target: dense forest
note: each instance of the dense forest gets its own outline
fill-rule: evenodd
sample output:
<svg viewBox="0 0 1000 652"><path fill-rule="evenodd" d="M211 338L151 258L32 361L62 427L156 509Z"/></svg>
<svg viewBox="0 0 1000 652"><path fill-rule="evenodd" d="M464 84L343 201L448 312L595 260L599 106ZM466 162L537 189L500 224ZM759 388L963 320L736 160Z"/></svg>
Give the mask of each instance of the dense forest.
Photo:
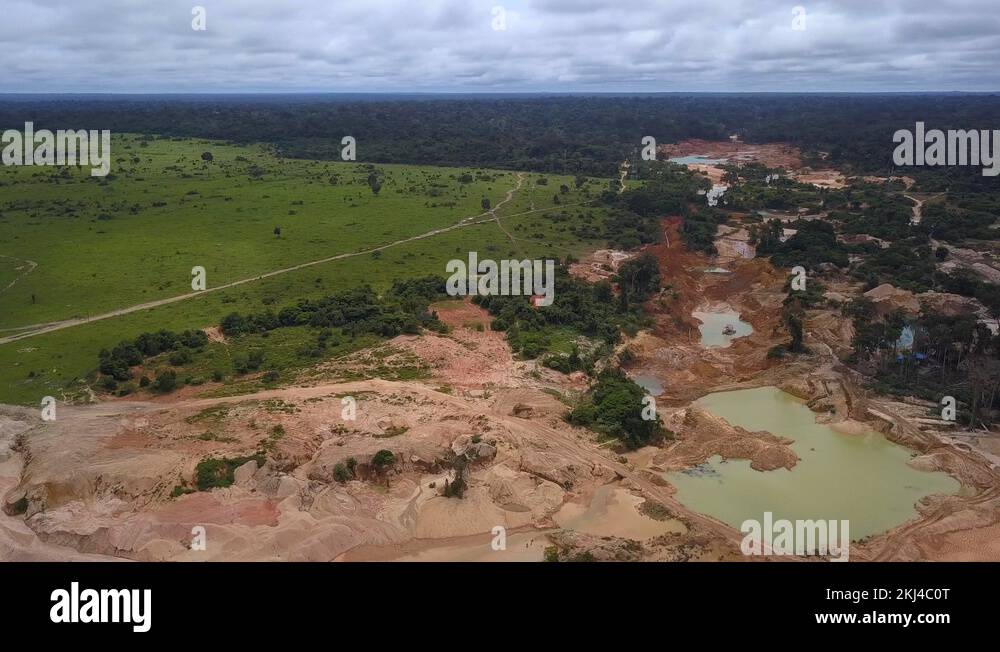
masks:
<svg viewBox="0 0 1000 652"><path fill-rule="evenodd" d="M615 179L593 196L602 207L571 226L574 235L628 250L659 241L662 216L681 216L681 236L689 249L714 255L716 230L736 211L747 214L751 243L778 267L804 266L814 277L845 272L866 290L885 282L917 293L932 290L976 298L993 318L1000 316L998 287L964 268L942 268L956 249L994 240L1000 204L995 178L982 176L980 167L892 168L893 133L920 121L939 129L989 129L1000 125L1000 96L967 94L661 94L604 96L424 96L358 95L5 97L0 104L0 129L21 129L27 120L47 129L100 129L168 138L202 137L238 143L264 143L284 157L339 160L345 135L356 139L359 162L476 166L573 174L580 189L591 175ZM591 285L570 277L562 264L556 278L558 305L534 309L526 297L480 297L475 300L493 315L493 329L504 331L515 353L561 371L591 373L621 335L645 325L641 303L660 286L654 260L640 257L619 269L617 294L609 281ZM855 320L855 363L887 390L937 394L949 390L967 406L969 423L987 419L995 400L997 340L980 326L928 314L911 324L917 339L911 354L897 350L901 319L874 319L863 300L844 308ZM220 325L224 335L236 337L299 325L316 330L315 351L322 351L333 327L353 336L367 334L385 337L443 327L426 306L441 295L442 279L426 278L398 284L382 298L366 287L270 311L228 315ZM916 179L915 191L946 196L926 204L920 224L911 224L913 201L898 181L882 187L860 181L838 190L799 183L760 164L724 166L728 191L719 207L704 205L710 181L676 165L635 160L643 137L651 134L661 144L692 138L724 140L734 133L746 142L788 142L800 148L806 165L835 166L847 174L905 174ZM123 342L98 356L107 390L131 379L131 367L164 352L180 364L206 344L191 333L161 332ZM802 334L808 310L821 300L818 281L804 294L790 291L781 314L791 341L772 350L773 355L807 353ZM618 192L617 172L626 156L634 162L633 175L645 183ZM782 222L757 211L800 211L801 218ZM543 220L569 221L567 212L545 212ZM248 359L237 372L253 371L261 361Z"/></svg>
<svg viewBox="0 0 1000 652"><path fill-rule="evenodd" d="M25 120L50 129L107 129L111 131L269 143L285 156L327 159L339 158L344 135L356 138L359 161L474 166L613 176L620 161L641 147L641 139L649 134L662 144L690 138L721 140L738 133L747 142L789 142L801 148L808 162L826 156L825 162L863 172L886 173L891 167L892 133L921 121L940 129L995 129L1000 115L1000 95L957 94L658 94L591 96L482 96L304 95L214 96L6 96L0 104L0 128L22 129ZM983 178L976 167L912 169L928 189L993 189L996 179Z"/></svg>

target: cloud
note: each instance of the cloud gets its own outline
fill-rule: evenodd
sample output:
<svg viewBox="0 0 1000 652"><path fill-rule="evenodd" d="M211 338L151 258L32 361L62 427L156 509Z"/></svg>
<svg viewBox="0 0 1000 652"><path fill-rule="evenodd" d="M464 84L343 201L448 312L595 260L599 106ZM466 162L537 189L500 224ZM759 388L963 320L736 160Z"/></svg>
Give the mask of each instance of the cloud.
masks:
<svg viewBox="0 0 1000 652"><path fill-rule="evenodd" d="M757 0L544 0L372 0L345 2L326 0L199 0L207 14L207 30L193 31L191 0L6 0L4 22L18 27L5 33L0 65L0 87L7 92L336 92L539 91L574 92L617 91L802 91L997 90L1000 86L1000 21L993 0L842 0L825 2ZM793 29L794 6L805 7L805 30ZM502 7L506 29L496 29L497 7Z"/></svg>

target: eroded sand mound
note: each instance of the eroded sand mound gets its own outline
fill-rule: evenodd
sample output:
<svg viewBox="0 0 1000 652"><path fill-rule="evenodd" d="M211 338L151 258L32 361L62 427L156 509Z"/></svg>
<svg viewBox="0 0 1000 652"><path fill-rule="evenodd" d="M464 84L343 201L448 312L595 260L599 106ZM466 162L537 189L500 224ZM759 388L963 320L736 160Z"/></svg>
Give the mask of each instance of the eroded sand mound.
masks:
<svg viewBox="0 0 1000 652"><path fill-rule="evenodd" d="M410 540L442 540L491 532L494 527L546 529L570 493L585 500L598 487L630 474L615 455L557 417L563 405L540 390L522 389L478 397L449 395L422 384L374 380L264 392L253 396L187 401L171 407L125 401L65 409L56 423L35 424L24 440L24 466L19 478L8 477L4 502L20 529L9 535L11 549L43 545L68 547L75 551L140 559L256 559L331 560L357 547L401 545ZM231 487L195 492L197 462L207 458L248 458L266 451L262 465L255 460L239 462ZM467 488L462 499L440 495L446 482L455 480L455 457L468 460ZM395 462L388 468L378 468L373 459L380 450L391 450ZM197 528L205 528L207 550L190 550ZM344 418L343 398L356 400L357 419Z"/></svg>
<svg viewBox="0 0 1000 652"><path fill-rule="evenodd" d="M884 316L899 309L910 316L916 315L920 308L920 303L912 292L886 284L882 284L864 293L864 296L873 301L876 312L879 316Z"/></svg>
<svg viewBox="0 0 1000 652"><path fill-rule="evenodd" d="M914 452L912 467L950 473L964 485L960 495L930 497L917 506L920 517L852 548L853 559L995 559L995 537L1000 516L1000 475L978 451L917 427L921 408L870 397L836 356L850 351L851 323L836 306L859 293L847 278L825 278L833 304L808 310L804 329L809 353L778 361L767 353L790 338L779 321L786 277L764 260L733 256L725 274L705 272L720 261L683 250L677 219L665 219L663 243L649 247L670 287L648 301L655 327L625 341L631 374L648 373L663 383L657 410L674 437L621 457L593 433L566 424L564 413L589 381L583 374L565 375L513 357L502 333L490 332L488 315L470 302L448 301L434 306L450 333L406 336L306 371L293 387L228 398L194 399L195 388L150 401L118 400L86 406L60 406L58 421L42 423L32 410L0 410L0 559L122 558L144 560L524 559L665 560L741 559L739 531L678 504L664 473L701 464L714 455L745 460L759 473L793 468L798 460L786 439L762 432L747 432L689 403L708 392L771 384L802 398L822 422L845 432L862 432L871 424ZM703 348L692 312L698 305L724 305L753 325L753 333L724 348ZM911 307L916 298L888 287L873 296L888 308ZM404 368L421 381L354 380ZM204 473L206 459L221 464L224 488L199 485L218 476ZM507 531L509 548L500 552L490 546L498 525ZM743 241L739 230L725 229L719 240ZM950 299L920 297L947 307ZM205 549L194 546L204 534Z"/></svg>
<svg viewBox="0 0 1000 652"><path fill-rule="evenodd" d="M768 471L780 468L792 469L799 459L790 447L792 440L776 436L766 432L751 432L732 426L724 420L696 406L674 412L666 426L677 433L678 439L663 455L655 457L653 461L665 471L680 470L706 462L712 456L719 455L726 458L751 460L751 468L760 471Z"/></svg>

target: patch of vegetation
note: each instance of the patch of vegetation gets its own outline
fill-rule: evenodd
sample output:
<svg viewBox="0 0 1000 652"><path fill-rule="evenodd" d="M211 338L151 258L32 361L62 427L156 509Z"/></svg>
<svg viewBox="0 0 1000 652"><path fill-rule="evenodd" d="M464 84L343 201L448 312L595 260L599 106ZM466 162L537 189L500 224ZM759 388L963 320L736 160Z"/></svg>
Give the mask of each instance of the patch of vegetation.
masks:
<svg viewBox="0 0 1000 652"><path fill-rule="evenodd" d="M267 399L261 402L261 406L267 413L277 413L294 414L300 411L294 404L285 401L281 399Z"/></svg>
<svg viewBox="0 0 1000 652"><path fill-rule="evenodd" d="M550 306L532 306L528 297L491 295L474 297L473 302L488 310L494 317L490 327L496 331L505 331L512 349L524 358L536 358L545 353L567 354L564 361L552 356L546 364L560 370L590 369L595 359L595 355L584 358L577 349L573 362L568 359L573 353L574 340L581 335L596 339L602 344L610 345L618 341L622 330L633 334L647 322L639 304L628 300L616 301L609 283L591 284L570 276L562 265L556 267L555 284L555 296L559 298ZM638 298L658 283L658 275L650 276L648 262L636 263L637 273L629 278L632 295Z"/></svg>
<svg viewBox="0 0 1000 652"><path fill-rule="evenodd" d="M654 520L663 521L669 520L673 518L673 514L661 503L647 499L639 507L640 511Z"/></svg>
<svg viewBox="0 0 1000 652"><path fill-rule="evenodd" d="M640 186L629 188L619 195L611 191L605 192L602 196L603 203L613 208L605 219L605 229L609 246L621 249L633 249L645 244L659 242L661 238L660 221L663 217L674 216L691 217L690 204L705 202L697 193L707 183L683 167L664 162L647 162L642 165L642 175L645 183ZM689 242L685 234L685 240L691 248L698 249L694 235ZM695 222L709 218L705 216L693 217ZM701 227L692 226L692 234Z"/></svg>
<svg viewBox="0 0 1000 652"><path fill-rule="evenodd" d="M253 333L262 333L280 328L304 325L324 329L339 327L352 337L364 334L373 334L385 337L393 337L404 333L417 335L423 327L443 331L443 325L426 308L432 301L445 296L445 280L437 276L396 282L385 297L380 298L371 287L366 285L334 294L318 300L303 300L276 313L270 310L253 314L230 313L220 322L221 330L228 336L238 336Z"/></svg>
<svg viewBox="0 0 1000 652"><path fill-rule="evenodd" d="M372 457L372 465L377 471L381 472L382 470L395 464L396 460L394 454L390 451L386 449L381 449Z"/></svg>
<svg viewBox="0 0 1000 652"><path fill-rule="evenodd" d="M934 204L925 206L920 226L937 239L959 244L971 239L986 240L993 240L997 239L997 233L992 227L997 221L995 207L992 212L980 210L965 210Z"/></svg>
<svg viewBox="0 0 1000 652"><path fill-rule="evenodd" d="M197 439L204 441L215 441L225 443L232 443L238 441L238 439L234 437L219 435L211 431L207 431L197 436Z"/></svg>
<svg viewBox="0 0 1000 652"><path fill-rule="evenodd" d="M788 228L797 229L796 233L783 242L781 240L785 226L780 220L771 220L758 225L752 225L749 230L751 243L755 245L758 255L770 256L772 264L782 267L802 266L811 270L816 269L821 263L830 263L839 267L846 267L848 263L848 255L846 249L837 239L836 231L833 225L821 220L798 220L789 224Z"/></svg>
<svg viewBox="0 0 1000 652"><path fill-rule="evenodd" d="M180 483L173 488L170 494L170 498L176 498L180 496L192 493L196 493L197 490L187 486L186 480L181 479Z"/></svg>
<svg viewBox="0 0 1000 652"><path fill-rule="evenodd" d="M334 465L333 472L333 477L335 481L342 484L348 481L356 478L356 462L355 458L351 457L344 462L339 462Z"/></svg>
<svg viewBox="0 0 1000 652"><path fill-rule="evenodd" d="M212 489L231 486L234 481L234 473L235 469L250 461L256 461L259 466L263 466L265 461L263 453L258 453L252 456L228 458L207 458L198 463L195 472L195 483L198 491L207 491Z"/></svg>
<svg viewBox="0 0 1000 652"><path fill-rule="evenodd" d="M647 420L641 417L646 407L643 402L646 392L618 368L609 367L599 374L595 384L586 394L580 404L568 414L567 419L572 424L587 427L608 437L616 439L627 449L634 449L653 443L670 434L663 426L660 416Z"/></svg>
<svg viewBox="0 0 1000 652"><path fill-rule="evenodd" d="M100 372L117 381L123 381L132 379L131 367L141 364L147 359L170 351L170 363L174 365L184 364L190 362L192 349L200 349L208 343L208 338L202 331L188 330L178 333L166 330L151 333L143 333L133 340L124 340L111 349L102 349L98 354Z"/></svg>
<svg viewBox="0 0 1000 652"><path fill-rule="evenodd" d="M728 219L725 213L711 208L704 208L686 215L681 227L680 233L685 245L689 250L701 252L710 255L714 255L718 253L714 243L719 225L724 224Z"/></svg>
<svg viewBox="0 0 1000 652"><path fill-rule="evenodd" d="M373 436L376 438L390 438L398 436L403 434L409 430L409 428L405 426L397 426L393 425L386 429L385 432L376 434Z"/></svg>
<svg viewBox="0 0 1000 652"><path fill-rule="evenodd" d="M904 396L913 395L938 403L942 396L953 396L958 402L961 420L973 429L998 423L994 408L1000 389L1000 336L995 335L973 315L950 316L925 309L915 320L908 320L898 311L879 319L870 298L860 297L843 306L844 313L853 319L855 334L852 344L854 352L849 361L853 366L874 379L874 387L880 392ZM907 325L913 332L912 346L902 347L900 336Z"/></svg>
<svg viewBox="0 0 1000 652"><path fill-rule="evenodd" d="M158 373L151 386L153 390L159 393L167 393L171 392L177 388L179 384L177 373L173 370L166 370Z"/></svg>
<svg viewBox="0 0 1000 652"><path fill-rule="evenodd" d="M922 238L912 238L893 242L887 249L880 249L868 256L853 272L854 277L865 281L865 290L871 289L880 284L888 282L895 286L918 293L933 289L935 285L936 258L930 245Z"/></svg>
<svg viewBox="0 0 1000 652"><path fill-rule="evenodd" d="M788 354L801 354L809 352L809 348L804 345L804 334L806 315L806 309L820 303L823 299L823 285L816 280L808 282L806 290L792 290L790 286L791 280L785 283L788 293L783 302L781 314L781 322L791 337L790 343L773 346L768 353L768 358L781 358Z"/></svg>

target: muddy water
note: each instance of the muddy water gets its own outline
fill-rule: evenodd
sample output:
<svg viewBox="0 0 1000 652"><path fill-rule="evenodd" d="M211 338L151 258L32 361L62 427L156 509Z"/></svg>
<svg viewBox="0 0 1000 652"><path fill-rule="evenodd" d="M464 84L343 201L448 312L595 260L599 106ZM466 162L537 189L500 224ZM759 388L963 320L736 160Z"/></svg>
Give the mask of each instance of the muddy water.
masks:
<svg viewBox="0 0 1000 652"><path fill-rule="evenodd" d="M688 165L714 165L725 162L725 159L708 157L703 155L690 155L685 156L669 158L669 162L687 166Z"/></svg>
<svg viewBox="0 0 1000 652"><path fill-rule="evenodd" d="M560 527L598 536L615 536L641 541L672 532L682 533L686 531L684 524L674 519L656 520L647 516L639 511L639 506L644 500L621 487L613 485L605 485L598 488L589 504L565 503L553 517L555 521Z"/></svg>
<svg viewBox="0 0 1000 652"><path fill-rule="evenodd" d="M735 312L704 312L696 311L691 314L701 322L699 329L701 333L701 345L707 347L728 347L734 339L751 334L754 330L750 324L741 320L739 314ZM735 331L732 335L724 335L723 331L727 325L731 325Z"/></svg>
<svg viewBox="0 0 1000 652"><path fill-rule="evenodd" d="M794 440L792 447L800 460L791 471L784 469L762 472L751 469L747 460L722 461L717 455L705 464L687 471L665 474L665 478L677 488L677 498L689 508L715 517L738 529L746 518L762 519L765 511L771 511L776 519L849 519L851 538L855 540L882 532L915 516L915 502L930 494L952 494L959 491L959 482L944 473L917 471L906 464L913 453L873 431L863 435L842 434L825 425L816 423L813 413L798 399L774 387L709 394L695 403L733 424L751 431L763 430Z"/></svg>

